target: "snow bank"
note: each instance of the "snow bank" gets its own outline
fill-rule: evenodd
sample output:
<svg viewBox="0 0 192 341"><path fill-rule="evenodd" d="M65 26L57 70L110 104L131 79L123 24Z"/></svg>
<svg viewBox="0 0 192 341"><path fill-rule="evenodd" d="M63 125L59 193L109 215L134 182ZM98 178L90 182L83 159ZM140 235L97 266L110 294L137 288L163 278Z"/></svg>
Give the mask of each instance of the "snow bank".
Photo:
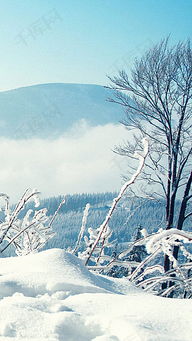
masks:
<svg viewBox="0 0 192 341"><path fill-rule="evenodd" d="M126 279L111 279L93 274L87 270L78 258L60 249L52 249L37 254L21 257L0 259L0 341L7 341L39 341L115 341L192 341L192 304L191 300L185 301L160 298L142 292L128 283Z"/></svg>

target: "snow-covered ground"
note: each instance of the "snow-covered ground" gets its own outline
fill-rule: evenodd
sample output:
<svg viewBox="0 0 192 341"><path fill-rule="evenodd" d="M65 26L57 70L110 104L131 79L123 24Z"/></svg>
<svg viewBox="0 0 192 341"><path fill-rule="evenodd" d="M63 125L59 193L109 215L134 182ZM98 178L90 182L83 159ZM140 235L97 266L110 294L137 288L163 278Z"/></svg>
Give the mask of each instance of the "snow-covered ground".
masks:
<svg viewBox="0 0 192 341"><path fill-rule="evenodd" d="M11 341L15 340L28 341L103 341L192 341L192 300L166 299L153 296L135 288L124 279L112 279L93 274L87 270L78 258L60 249L52 249L37 254L20 257L0 259L0 341Z"/></svg>

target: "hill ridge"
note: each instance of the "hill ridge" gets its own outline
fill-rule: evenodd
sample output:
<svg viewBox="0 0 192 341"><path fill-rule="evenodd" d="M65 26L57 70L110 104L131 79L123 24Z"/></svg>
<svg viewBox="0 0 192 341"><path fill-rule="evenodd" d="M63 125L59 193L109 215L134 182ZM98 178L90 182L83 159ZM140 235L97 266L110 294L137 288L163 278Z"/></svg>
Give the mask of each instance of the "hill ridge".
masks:
<svg viewBox="0 0 192 341"><path fill-rule="evenodd" d="M0 92L0 117L1 137L16 139L38 137L36 138L58 137L67 131L75 124L83 119L91 126L104 125L110 123L117 124L122 119L123 113L122 109L115 104L107 101L107 99L111 94L110 90L99 85L74 83L45 83L18 88L2 92Z"/></svg>

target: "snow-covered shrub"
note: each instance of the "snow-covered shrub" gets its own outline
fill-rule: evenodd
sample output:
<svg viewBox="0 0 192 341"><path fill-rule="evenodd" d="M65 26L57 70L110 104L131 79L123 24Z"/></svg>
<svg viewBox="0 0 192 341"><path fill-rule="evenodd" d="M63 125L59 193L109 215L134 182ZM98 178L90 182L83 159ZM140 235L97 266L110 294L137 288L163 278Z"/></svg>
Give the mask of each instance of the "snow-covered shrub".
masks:
<svg viewBox="0 0 192 341"><path fill-rule="evenodd" d="M47 241L54 236L54 234L51 227L57 213L53 216L50 222L47 216L47 209L43 208L38 210L36 209L39 205L39 192L36 190L27 189L19 201L15 208L11 209L10 204L9 197L5 194L0 194L1 200L3 198L4 204L1 210L2 221L0 223L0 253L4 252L10 245L14 245L16 254L20 256L35 252L42 248ZM31 208L26 211L23 217L21 212L26 209L26 205L30 203L31 201L34 202L34 209Z"/></svg>
<svg viewBox="0 0 192 341"><path fill-rule="evenodd" d="M93 265L89 266L89 269L98 271L114 277L120 277L124 276L136 286L163 297L192 298L192 253L190 248L192 241L192 232L179 231L178 229L164 230L160 229L158 232L148 235L142 230L143 237L129 244L128 248L119 254L115 254L111 257L102 255L101 260L107 261L102 265L102 262L96 261L99 259L98 255L101 251L101 246L99 249L99 244L91 258ZM90 232L91 239L87 239L87 249L84 255L86 258L91 249L92 244L97 237L97 231L91 231ZM172 264L172 270L165 272L163 264L164 256L168 256ZM174 246L179 246L182 254L180 258L180 262L174 258L173 253ZM142 257L145 257L142 261L139 256L138 259L133 259L134 250L138 250L138 257L140 250L142 253ZM143 252L145 247L147 251Z"/></svg>
<svg viewBox="0 0 192 341"><path fill-rule="evenodd" d="M161 296L167 297L192 298L192 254L190 251L190 246L192 242L192 232L181 231L176 229L164 230L161 229L157 232L147 236L147 235L131 244L127 250L118 255L119 260L123 259L128 254L130 254L132 249L137 246L145 245L148 255L143 261L138 264L128 277L128 279L138 287L142 288L146 291L151 291ZM167 254L172 265L172 270L165 272L162 261ZM173 252L175 246L179 246L182 254L181 263L176 259Z"/></svg>
<svg viewBox="0 0 192 341"><path fill-rule="evenodd" d="M94 266L95 268L93 269L100 269L100 265L104 264L106 262L108 263L111 259L111 257L105 254L105 250L114 246L114 242L111 243L109 240L110 239L112 235L112 231L110 229L108 225L106 225L105 230L102 234L97 244L97 245L92 253L90 258L89 258L91 262ZM98 229L88 228L88 232L89 236L85 236L84 239L86 247L84 251L83 252L79 254L79 257L86 261L90 255L92 248L92 247L97 239L102 227L101 225Z"/></svg>

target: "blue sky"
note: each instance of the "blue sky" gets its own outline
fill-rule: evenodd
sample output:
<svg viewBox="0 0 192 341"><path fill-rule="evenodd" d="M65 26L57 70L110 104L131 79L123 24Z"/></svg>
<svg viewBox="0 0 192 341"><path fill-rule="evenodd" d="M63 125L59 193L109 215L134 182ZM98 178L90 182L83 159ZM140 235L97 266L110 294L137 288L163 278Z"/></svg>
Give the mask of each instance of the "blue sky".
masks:
<svg viewBox="0 0 192 341"><path fill-rule="evenodd" d="M126 65L130 68L135 57L140 55L148 48L170 33L172 43L192 37L191 15L192 11L192 0L110 0L5 0L0 0L0 44L1 48L0 91L33 84L55 82L80 83L108 84L106 75L114 75L118 69Z"/></svg>

